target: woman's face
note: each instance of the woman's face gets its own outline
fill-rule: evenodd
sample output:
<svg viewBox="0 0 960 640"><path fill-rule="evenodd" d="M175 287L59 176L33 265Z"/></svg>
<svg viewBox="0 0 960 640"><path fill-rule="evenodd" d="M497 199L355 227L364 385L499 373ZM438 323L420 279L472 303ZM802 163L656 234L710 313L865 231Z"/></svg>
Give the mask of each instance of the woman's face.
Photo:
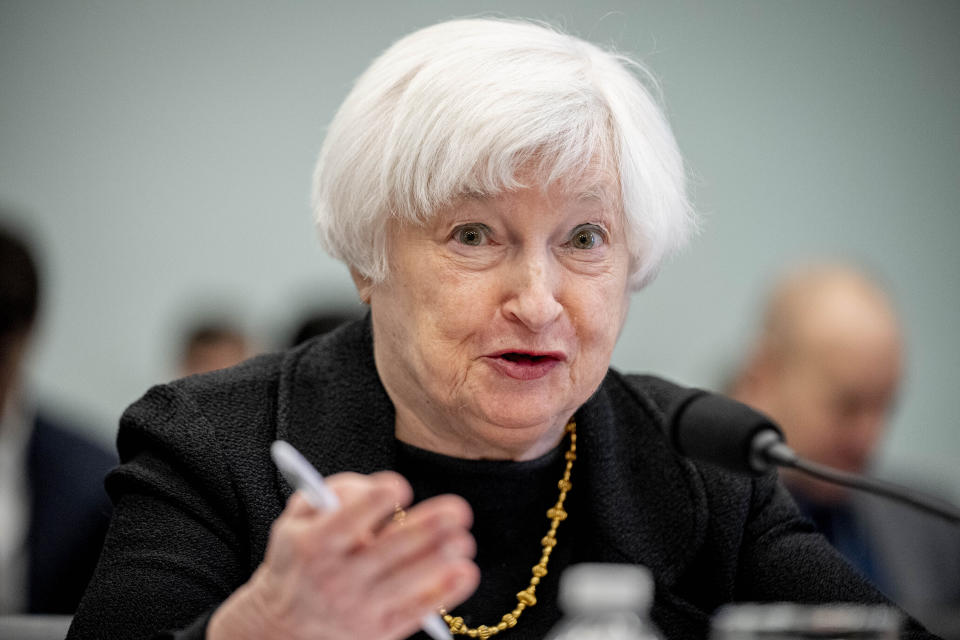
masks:
<svg viewBox="0 0 960 640"><path fill-rule="evenodd" d="M601 383L627 312L629 259L615 179L598 179L596 183L574 187L528 188L491 197L465 197L439 212L423 227L394 221L384 232L389 234L390 275L384 283L373 285L356 277L361 295L371 303L376 361L380 377L397 410L397 437L416 446L459 457L524 459L536 457L558 444L565 423Z"/></svg>

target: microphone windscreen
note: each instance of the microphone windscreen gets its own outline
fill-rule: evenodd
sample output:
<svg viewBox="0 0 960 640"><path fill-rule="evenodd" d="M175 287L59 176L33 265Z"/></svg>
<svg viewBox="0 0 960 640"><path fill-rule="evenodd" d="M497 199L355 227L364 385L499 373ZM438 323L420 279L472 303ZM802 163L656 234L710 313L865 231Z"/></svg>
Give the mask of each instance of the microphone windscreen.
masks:
<svg viewBox="0 0 960 640"><path fill-rule="evenodd" d="M765 470L756 467L752 460L757 436L763 432L771 432L782 442L783 435L780 429L766 416L744 404L721 395L709 393L698 389L692 389L676 401L667 417L667 425L672 446L680 453L695 459L715 464L740 473L757 474Z"/></svg>

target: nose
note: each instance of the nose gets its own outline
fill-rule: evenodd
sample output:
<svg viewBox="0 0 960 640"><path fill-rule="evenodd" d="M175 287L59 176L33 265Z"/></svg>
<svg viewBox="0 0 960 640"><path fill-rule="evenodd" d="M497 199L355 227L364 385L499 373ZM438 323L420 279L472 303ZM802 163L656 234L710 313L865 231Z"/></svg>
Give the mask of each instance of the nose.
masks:
<svg viewBox="0 0 960 640"><path fill-rule="evenodd" d="M502 307L504 315L509 319L519 322L532 332L538 333L550 326L563 313L563 307L557 296L561 279L561 267L547 251L536 255L527 254L519 256L509 264L509 271L504 280L506 288L504 301Z"/></svg>

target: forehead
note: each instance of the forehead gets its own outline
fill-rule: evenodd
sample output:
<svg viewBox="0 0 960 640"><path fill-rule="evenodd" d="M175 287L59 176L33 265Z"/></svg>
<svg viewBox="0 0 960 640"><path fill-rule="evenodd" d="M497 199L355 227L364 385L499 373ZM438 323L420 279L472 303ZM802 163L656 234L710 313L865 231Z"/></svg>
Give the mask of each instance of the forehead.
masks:
<svg viewBox="0 0 960 640"><path fill-rule="evenodd" d="M558 176L545 170L528 167L518 172L517 179L524 185L552 195L560 196L573 200L596 200L607 204L619 206L621 202L621 185L618 173L605 157L593 157L583 168L572 173Z"/></svg>
<svg viewBox="0 0 960 640"><path fill-rule="evenodd" d="M844 327L839 321L832 326L815 334L809 334L800 355L800 362L805 363L805 368L823 387L831 389L835 395L884 406L892 401L899 387L902 370L902 345L896 333L892 330L877 326Z"/></svg>
<svg viewBox="0 0 960 640"><path fill-rule="evenodd" d="M557 208L587 209L613 219L620 219L622 210L622 200L619 181L613 172L591 170L580 174L547 181L530 172L518 174L516 188L488 191L466 189L453 199L454 209L464 204L507 209L512 207L536 205Z"/></svg>

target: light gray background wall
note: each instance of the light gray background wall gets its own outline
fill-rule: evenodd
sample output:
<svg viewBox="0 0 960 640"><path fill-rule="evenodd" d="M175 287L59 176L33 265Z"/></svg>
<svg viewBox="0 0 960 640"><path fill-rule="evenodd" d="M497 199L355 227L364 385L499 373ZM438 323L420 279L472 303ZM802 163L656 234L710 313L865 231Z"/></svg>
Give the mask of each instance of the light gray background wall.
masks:
<svg viewBox="0 0 960 640"><path fill-rule="evenodd" d="M955 247L960 235L960 3L915 1L597 1L423 2L62 1L2 0L0 12L0 202L21 212L42 244L50 290L32 373L40 392L111 439L119 412L154 382L169 378L178 322L191 308L225 304L266 342L280 333L308 302L353 300L346 269L321 253L312 236L307 205L310 172L327 123L357 74L396 37L440 19L487 12L549 20L594 41L640 54L662 79L672 123L696 178L695 200L705 218L704 233L647 290L637 295L614 360L623 369L653 371L691 384L717 388L755 324L756 308L772 274L791 261L817 256L845 256L865 263L885 277L904 314L910 355L907 379L882 462L884 474L919 469L939 489L960 494L960 421L956 414L960 367L960 256Z"/></svg>

